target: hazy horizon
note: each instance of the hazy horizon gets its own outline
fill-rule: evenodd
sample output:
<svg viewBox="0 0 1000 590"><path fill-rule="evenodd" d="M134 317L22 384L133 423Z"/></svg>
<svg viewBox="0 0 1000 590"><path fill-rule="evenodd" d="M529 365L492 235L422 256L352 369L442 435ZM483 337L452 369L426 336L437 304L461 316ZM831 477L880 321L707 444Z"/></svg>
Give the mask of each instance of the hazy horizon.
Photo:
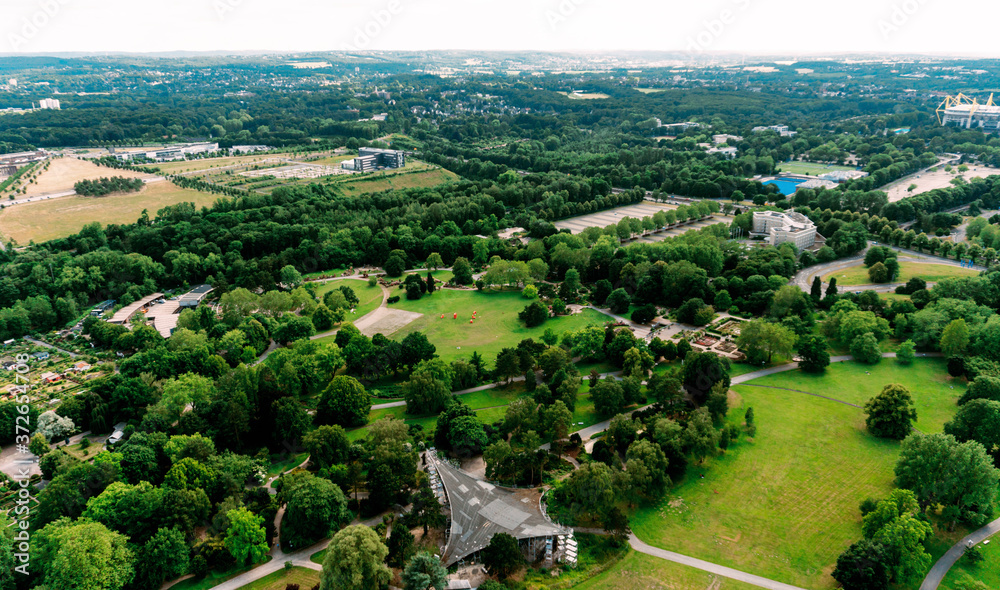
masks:
<svg viewBox="0 0 1000 590"><path fill-rule="evenodd" d="M46 55L59 54L210 52L286 53L336 51L530 51L579 53L648 51L683 52L689 55L741 54L750 55L907 54L982 57L997 56L991 26L1000 6L982 5L971 19L969 11L956 11L952 6L927 0L846 0L835 5L807 5L789 0L714 0L702 3L623 0L614 3L591 0L526 0L462 2L455 0L378 0L366 2L291 0L278 5L261 0L183 0L141 3L106 0L97 5L83 0L0 0L0 54Z"/></svg>

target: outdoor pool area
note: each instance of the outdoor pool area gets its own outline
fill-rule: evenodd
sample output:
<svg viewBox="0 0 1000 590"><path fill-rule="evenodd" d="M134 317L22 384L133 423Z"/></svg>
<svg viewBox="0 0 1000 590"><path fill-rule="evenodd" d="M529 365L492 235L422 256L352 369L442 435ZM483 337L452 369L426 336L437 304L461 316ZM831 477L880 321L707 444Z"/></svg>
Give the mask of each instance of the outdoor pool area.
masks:
<svg viewBox="0 0 1000 590"><path fill-rule="evenodd" d="M775 185L780 193L787 196L793 194L797 189L799 184L800 184L806 181L803 179L773 179L762 182L765 185Z"/></svg>

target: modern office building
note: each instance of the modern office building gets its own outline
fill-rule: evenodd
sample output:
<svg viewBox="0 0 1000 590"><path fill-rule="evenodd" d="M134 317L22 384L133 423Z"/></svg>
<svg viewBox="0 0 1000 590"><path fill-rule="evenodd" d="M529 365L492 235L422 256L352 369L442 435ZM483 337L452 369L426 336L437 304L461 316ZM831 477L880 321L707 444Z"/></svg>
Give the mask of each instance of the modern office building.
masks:
<svg viewBox="0 0 1000 590"><path fill-rule="evenodd" d="M772 246L791 241L799 250L809 248L815 244L817 232L815 224L805 216L795 212L759 211L754 213L751 236L767 238Z"/></svg>
<svg viewBox="0 0 1000 590"><path fill-rule="evenodd" d="M353 170L359 172L371 171L381 168L401 168L405 166L405 155L404 151L375 148L369 148L361 147L357 158L343 164L343 169Z"/></svg>

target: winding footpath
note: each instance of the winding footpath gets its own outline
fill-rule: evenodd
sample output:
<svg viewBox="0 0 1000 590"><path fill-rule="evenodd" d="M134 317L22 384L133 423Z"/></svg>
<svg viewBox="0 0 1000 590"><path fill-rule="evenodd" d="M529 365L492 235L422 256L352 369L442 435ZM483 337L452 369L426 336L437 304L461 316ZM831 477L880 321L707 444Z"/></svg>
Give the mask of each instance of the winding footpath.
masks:
<svg viewBox="0 0 1000 590"><path fill-rule="evenodd" d="M998 519L971 533L953 546L936 562L921 584L920 590L936 590L951 568L964 553L967 548L980 543L1000 531L1000 519Z"/></svg>
<svg viewBox="0 0 1000 590"><path fill-rule="evenodd" d="M631 533L629 540L630 545L635 551L654 557L769 590L801 590L805 589L685 555L650 546ZM286 561L291 561L293 565L321 571L321 566L311 561L310 556L326 547L330 540L325 540L308 548L292 553L284 553L277 541L270 553L272 559L264 564L215 586L210 590L236 590L267 575L283 568ZM963 553L969 542L977 543L1000 531L1000 518L979 530L974 532L950 549L933 567L919 590L936 590L940 582ZM732 378L732 385L745 384L750 381L766 376L798 369L798 362L794 362L751 372ZM610 426L609 419L576 431L584 443ZM455 392L458 395L491 389L500 386L499 382ZM375 405L371 409L378 409L404 406L405 402L399 401ZM854 360L851 355L831 356L830 363ZM370 526L382 521L379 516L363 523ZM918 357L938 357L941 353L921 353ZM883 358L895 358L896 353L883 353ZM836 399L818 396L837 403L848 403ZM817 395L808 392L793 390L787 390L808 395ZM619 376L615 372L603 375ZM547 444L540 448L549 449Z"/></svg>
<svg viewBox="0 0 1000 590"><path fill-rule="evenodd" d="M771 590L805 590L799 587L772 580L695 558L653 547L639 540L634 534L630 534L629 543L632 549L641 553L697 569L713 574Z"/></svg>

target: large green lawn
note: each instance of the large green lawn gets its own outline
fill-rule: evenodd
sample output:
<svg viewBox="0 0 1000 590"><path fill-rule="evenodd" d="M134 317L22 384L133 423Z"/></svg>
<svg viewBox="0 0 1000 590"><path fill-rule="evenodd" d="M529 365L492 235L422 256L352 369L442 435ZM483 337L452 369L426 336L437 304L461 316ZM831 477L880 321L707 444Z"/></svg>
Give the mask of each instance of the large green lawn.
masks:
<svg viewBox="0 0 1000 590"><path fill-rule="evenodd" d="M976 270L945 264L913 262L902 261L900 265L900 273L894 282L904 283L911 278L918 277L930 282L937 282L946 278L973 276L980 274ZM868 268L862 264L828 274L823 277L823 281L829 282L830 278L836 278L838 286L865 285L871 284L868 274Z"/></svg>
<svg viewBox="0 0 1000 590"><path fill-rule="evenodd" d="M940 585L940 590L953 590L956 586L965 576L969 576L986 584L986 588L1000 588L1000 539L995 538L987 545L980 545L981 550L984 560L978 564L973 565L963 558L954 565Z"/></svg>
<svg viewBox="0 0 1000 590"><path fill-rule="evenodd" d="M315 570L303 567L293 567L287 570L280 570L267 575L260 579L243 586L239 590L285 590L289 584L295 584L304 589L308 589L319 583L320 579L320 572Z"/></svg>
<svg viewBox="0 0 1000 590"><path fill-rule="evenodd" d="M857 170L854 167L831 165L809 162L803 162L798 161L794 162L784 162L780 163L776 166L780 171L788 173L810 175L814 176L840 170Z"/></svg>
<svg viewBox="0 0 1000 590"><path fill-rule="evenodd" d="M806 588L833 588L836 582L829 576L839 554L860 536L859 503L867 497L883 498L893 489L893 471L900 444L878 439L867 434L863 409L798 392L743 384L732 387L740 395L727 420L740 425L747 406L754 407L759 432L753 442L743 438L725 454L690 467L687 474L657 506L639 508L632 519L634 533L652 545ZM850 362L833 364L820 376L792 370L754 380L752 385L766 385L813 393L861 405L887 383L901 383L910 389L919 414L918 429L937 433L956 410L955 402L965 385L947 376L943 359L922 358L905 368L888 359L873 367Z"/></svg>
<svg viewBox="0 0 1000 590"><path fill-rule="evenodd" d="M548 327L558 334L590 325L604 325L610 318L590 309L576 315L551 318L541 326L528 328L516 316L530 302L514 291L487 293L471 290L443 290L415 301L403 299L391 307L420 313L424 315L393 334L393 338L398 340L415 331L423 332L437 348L437 354L447 362L479 352L489 361L493 360L502 348L515 346L524 338L539 338ZM475 310L478 319L473 323L469 322ZM453 313L458 313L458 319L453 319Z"/></svg>
<svg viewBox="0 0 1000 590"><path fill-rule="evenodd" d="M360 302L356 308L353 315L348 311L346 315L346 320L351 321L358 319L377 308L381 304L383 296L382 289L378 286L369 286L367 280L355 279L345 279L341 280L328 281L320 285L316 290L317 297L321 300L326 293L342 286L349 286L356 294Z"/></svg>
<svg viewBox="0 0 1000 590"><path fill-rule="evenodd" d="M956 400L965 392L965 379L949 377L946 370L946 360L939 358L919 358L910 366L901 366L892 359L884 359L877 365L866 365L852 361L833 363L821 374L812 374L795 370L756 379L751 383L798 390L825 396L862 406L872 397L878 394L887 383L899 383L908 388L913 398L918 414L917 428L926 433L942 432L944 423L952 418L957 410ZM764 393L776 390L762 389Z"/></svg>
<svg viewBox="0 0 1000 590"><path fill-rule="evenodd" d="M522 381L510 384L512 385L484 390L458 396L462 401L475 411L478 418L481 422L489 424L502 419L506 412L506 407L514 400L523 395L527 395ZM578 394L576 405L573 414L573 422L570 432L582 429L610 418L596 412L589 394L590 387L585 377ZM422 426L425 433L429 434L436 427L437 415L425 416L407 415L405 405L390 408L374 410L369 414L369 424L385 416L392 416L400 419L409 424L418 424ZM359 440L366 436L368 427L360 427L346 433L351 440Z"/></svg>
<svg viewBox="0 0 1000 590"><path fill-rule="evenodd" d="M642 589L685 590L751 590L758 587L729 579L716 576L700 570L633 551L630 551L626 557L606 571L575 587L579 590L638 590Z"/></svg>
<svg viewBox="0 0 1000 590"><path fill-rule="evenodd" d="M754 406L758 431L755 441L741 440L724 455L706 461L705 465L691 465L684 480L678 483L659 505L638 510L631 521L634 532L652 545L806 588L833 588L835 584L829 574L839 554L860 536L859 502L868 497L885 497L891 490L898 443L879 440L866 434L862 410L802 394L737 385L733 388L743 397L740 406L731 410L729 420L739 423L747 406Z"/></svg>

